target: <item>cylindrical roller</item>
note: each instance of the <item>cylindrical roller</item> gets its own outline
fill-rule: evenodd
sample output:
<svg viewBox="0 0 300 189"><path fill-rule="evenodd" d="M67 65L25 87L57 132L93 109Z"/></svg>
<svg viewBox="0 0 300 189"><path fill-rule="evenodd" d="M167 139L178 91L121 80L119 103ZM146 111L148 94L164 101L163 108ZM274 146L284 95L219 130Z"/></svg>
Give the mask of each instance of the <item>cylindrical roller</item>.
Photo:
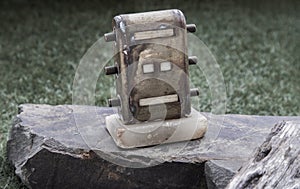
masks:
<svg viewBox="0 0 300 189"><path fill-rule="evenodd" d="M188 58L189 64L189 65L193 65L197 64L198 60L199 59L195 56L191 56Z"/></svg>
<svg viewBox="0 0 300 189"><path fill-rule="evenodd" d="M196 25L194 24L188 24L186 25L187 31L192 33L196 32Z"/></svg>
<svg viewBox="0 0 300 189"><path fill-rule="evenodd" d="M118 72L118 70L116 66L109 66L104 68L105 70L105 74L108 75L117 74Z"/></svg>
<svg viewBox="0 0 300 189"><path fill-rule="evenodd" d="M104 38L106 42L115 41L116 40L116 36L114 32L112 32L104 34Z"/></svg>
<svg viewBox="0 0 300 189"><path fill-rule="evenodd" d="M111 107L120 106L121 104L120 99L119 98L116 98L112 99L108 99L108 106Z"/></svg>
<svg viewBox="0 0 300 189"><path fill-rule="evenodd" d="M190 95L191 97L195 96L199 96L199 92L198 88L194 88L190 90Z"/></svg>

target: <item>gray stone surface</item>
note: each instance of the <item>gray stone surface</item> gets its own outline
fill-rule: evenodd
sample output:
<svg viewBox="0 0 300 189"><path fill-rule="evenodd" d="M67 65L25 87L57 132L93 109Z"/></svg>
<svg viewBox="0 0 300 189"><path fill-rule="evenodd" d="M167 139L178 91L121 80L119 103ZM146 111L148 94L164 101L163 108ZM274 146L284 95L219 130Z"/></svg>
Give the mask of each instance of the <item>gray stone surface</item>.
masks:
<svg viewBox="0 0 300 189"><path fill-rule="evenodd" d="M300 117L283 117L261 116L233 115L216 116L204 112L209 121L208 131L203 139L180 143L161 145L145 148L138 148L131 150L120 149L115 144L105 128L105 116L113 114L115 109L109 108L87 106L65 105L56 106L27 104L20 106L20 111L12 128L10 138L8 142L8 158L16 169L16 173L29 188L135 188L206 188L206 179L209 188L223 188L243 162L247 161L254 151L264 140L275 123L285 120L300 120ZM206 178L204 174L204 162L207 162L205 169L207 173Z"/></svg>

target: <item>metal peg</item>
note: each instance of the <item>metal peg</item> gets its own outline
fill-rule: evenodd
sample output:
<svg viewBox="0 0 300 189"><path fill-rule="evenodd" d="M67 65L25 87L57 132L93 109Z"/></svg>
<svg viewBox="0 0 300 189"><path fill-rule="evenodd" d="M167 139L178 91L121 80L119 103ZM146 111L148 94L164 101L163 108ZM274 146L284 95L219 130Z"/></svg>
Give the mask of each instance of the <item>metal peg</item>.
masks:
<svg viewBox="0 0 300 189"><path fill-rule="evenodd" d="M108 75L117 74L118 72L118 70L116 66L109 66L104 68L105 70L105 74Z"/></svg>
<svg viewBox="0 0 300 189"><path fill-rule="evenodd" d="M195 96L199 96L199 92L198 88L194 88L190 90L190 95L191 97Z"/></svg>
<svg viewBox="0 0 300 189"><path fill-rule="evenodd" d="M188 56L189 65L193 65L197 64L198 60L199 59L195 56L190 56L189 58Z"/></svg>
<svg viewBox="0 0 300 189"><path fill-rule="evenodd" d="M121 104L120 99L119 98L116 98L112 99L108 99L108 106L111 107L120 106Z"/></svg>
<svg viewBox="0 0 300 189"><path fill-rule="evenodd" d="M192 33L196 32L196 25L194 24L188 24L186 25L187 31Z"/></svg>
<svg viewBox="0 0 300 189"><path fill-rule="evenodd" d="M104 34L104 38L106 42L115 41L116 40L116 36L114 32L112 32Z"/></svg>

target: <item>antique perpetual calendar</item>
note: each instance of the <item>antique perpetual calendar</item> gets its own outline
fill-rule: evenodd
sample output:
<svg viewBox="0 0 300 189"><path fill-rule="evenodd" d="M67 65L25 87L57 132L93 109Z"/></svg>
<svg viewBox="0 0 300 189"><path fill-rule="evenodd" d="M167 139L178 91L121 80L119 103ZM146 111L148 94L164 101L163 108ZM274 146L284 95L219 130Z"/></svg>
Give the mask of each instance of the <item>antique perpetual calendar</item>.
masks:
<svg viewBox="0 0 300 189"><path fill-rule="evenodd" d="M122 148L130 148L157 145L164 143L183 141L200 138L204 135L207 127L207 121L205 117L191 107L191 97L199 95L198 89L190 89L189 80L189 66L197 63L197 57L194 56L188 57L187 40L187 32L195 32L197 27L193 24L187 24L183 13L179 10L173 10L155 11L142 13L118 15L113 18L113 32L104 35L106 42L113 42L113 46L115 54L114 59L114 65L105 67L105 73L108 75L115 75L116 85L116 96L108 101L109 106L117 108L116 114L106 117L106 123L107 129L118 146Z"/></svg>

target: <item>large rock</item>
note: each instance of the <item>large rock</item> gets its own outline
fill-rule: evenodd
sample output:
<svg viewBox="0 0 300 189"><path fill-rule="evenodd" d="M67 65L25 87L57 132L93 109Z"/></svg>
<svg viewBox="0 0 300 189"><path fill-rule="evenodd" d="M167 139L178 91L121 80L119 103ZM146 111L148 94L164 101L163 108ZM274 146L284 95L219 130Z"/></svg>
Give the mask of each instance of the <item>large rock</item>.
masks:
<svg viewBox="0 0 300 189"><path fill-rule="evenodd" d="M8 143L8 158L15 168L15 172L28 187L33 188L207 188L224 188L232 177L244 162L248 160L255 148L262 143L275 123L285 120L300 120L300 117L281 117L236 115L214 116L207 113L203 114L209 119L208 131L203 139L186 142L125 150L117 147L105 128L105 116L110 115L115 112L113 108L67 105L58 106L25 104L20 106L20 111L13 125Z"/></svg>
<svg viewBox="0 0 300 189"><path fill-rule="evenodd" d="M279 189L284 188L299 189L300 187L300 122L290 122L284 122L275 125L265 142L258 148L255 154L241 169L233 178L227 187L227 189L236 189L266 188L277 188Z"/></svg>

